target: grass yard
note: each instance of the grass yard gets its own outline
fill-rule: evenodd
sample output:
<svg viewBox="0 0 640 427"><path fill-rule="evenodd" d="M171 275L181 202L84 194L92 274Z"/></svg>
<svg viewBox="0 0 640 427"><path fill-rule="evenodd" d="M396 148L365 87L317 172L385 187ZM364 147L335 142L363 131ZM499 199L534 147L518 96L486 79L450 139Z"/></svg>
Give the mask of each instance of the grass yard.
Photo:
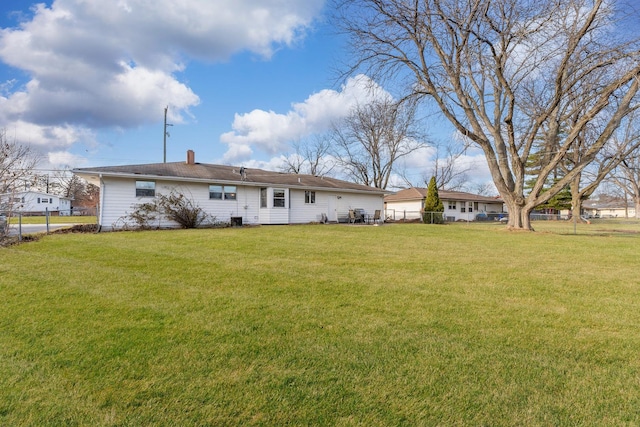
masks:
<svg viewBox="0 0 640 427"><path fill-rule="evenodd" d="M78 224L96 224L97 220L96 216L55 216L51 215L49 218L49 224L65 224L69 223ZM46 216L23 216L21 220L22 224L46 224ZM15 216L9 219L11 224L17 224L20 222L19 217Z"/></svg>
<svg viewBox="0 0 640 427"><path fill-rule="evenodd" d="M469 425L513 426L640 425L640 282L638 268L640 241L633 233L600 235L508 232L494 226L397 224L383 227L332 225L52 235L36 242L0 249L0 425L25 426L178 426L265 425L394 426Z"/></svg>

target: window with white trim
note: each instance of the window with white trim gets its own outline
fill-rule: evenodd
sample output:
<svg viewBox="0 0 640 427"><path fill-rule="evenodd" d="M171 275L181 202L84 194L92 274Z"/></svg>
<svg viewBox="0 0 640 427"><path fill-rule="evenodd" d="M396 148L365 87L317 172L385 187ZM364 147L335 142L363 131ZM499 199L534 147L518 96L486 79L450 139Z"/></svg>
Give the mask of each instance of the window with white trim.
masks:
<svg viewBox="0 0 640 427"><path fill-rule="evenodd" d="M155 181L148 181L136 180L136 197L155 197Z"/></svg>
<svg viewBox="0 0 640 427"><path fill-rule="evenodd" d="M273 192L273 207L280 207L284 208L286 206L285 201L285 190L283 189L274 189Z"/></svg>
<svg viewBox="0 0 640 427"><path fill-rule="evenodd" d="M263 208L267 208L267 188L261 188L260 191L260 207Z"/></svg>
<svg viewBox="0 0 640 427"><path fill-rule="evenodd" d="M305 204L315 204L315 200L316 196L315 191L305 191Z"/></svg>
<svg viewBox="0 0 640 427"><path fill-rule="evenodd" d="M236 200L237 196L237 190L236 186L209 185L209 198L213 200Z"/></svg>
<svg viewBox="0 0 640 427"><path fill-rule="evenodd" d="M456 201L448 201L448 209L451 210L455 210L456 208Z"/></svg>

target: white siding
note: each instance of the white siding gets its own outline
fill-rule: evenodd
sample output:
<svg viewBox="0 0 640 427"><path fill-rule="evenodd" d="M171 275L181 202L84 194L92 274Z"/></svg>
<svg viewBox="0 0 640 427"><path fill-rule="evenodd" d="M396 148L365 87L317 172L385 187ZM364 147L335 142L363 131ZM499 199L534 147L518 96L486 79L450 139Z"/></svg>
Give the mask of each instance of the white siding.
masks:
<svg viewBox="0 0 640 427"><path fill-rule="evenodd" d="M445 217L452 218L455 220L461 219L470 221L475 220L475 216L479 213L502 212L502 203L473 202L473 208L472 212L468 212L469 202L457 200L453 201L442 199ZM387 202L386 207L386 214L397 220L407 219L408 220L421 218L421 213L423 208L423 204L422 200L412 200L410 201L401 201ZM450 203L455 202L455 207ZM465 212L462 212L462 207L464 207ZM452 205L452 209L448 208Z"/></svg>
<svg viewBox="0 0 640 427"><path fill-rule="evenodd" d="M423 205L422 200L410 200L412 201L407 201L387 202L386 207L386 215L390 216L393 220L410 220L417 219L421 218L421 213L423 209Z"/></svg>
<svg viewBox="0 0 640 427"><path fill-rule="evenodd" d="M259 210L259 218L258 220L260 224L288 224L289 222L290 193L288 189L281 187L267 187L267 207L261 208ZM285 195L284 199L285 203L285 207L274 207L274 189L285 190ZM258 207L260 203L259 196L259 188L258 191L258 195L256 200L256 204Z"/></svg>
<svg viewBox="0 0 640 427"><path fill-rule="evenodd" d="M315 191L315 203L305 203L305 191L303 190L292 189L290 192L289 202L290 200L290 223L303 223L318 222L322 219L322 214L328 215L328 200L329 194L323 192Z"/></svg>
<svg viewBox="0 0 640 427"><path fill-rule="evenodd" d="M123 219L134 210L134 206L152 200L149 198L139 198L135 197L135 180L111 178L107 177L102 179L100 189L101 201L98 222L104 229L120 228L128 223Z"/></svg>
<svg viewBox="0 0 640 427"><path fill-rule="evenodd" d="M68 215L70 210L70 201L69 199L49 194L31 191L19 192L12 196L14 199L13 206L16 211L23 212L43 212L47 210L51 212L59 212L63 215Z"/></svg>
<svg viewBox="0 0 640 427"><path fill-rule="evenodd" d="M155 180L156 184L155 190L156 194L168 194L173 190L185 195L220 222L230 222L231 217L242 217L243 224L299 224L320 221L323 213L328 216L329 198L333 198L338 214L346 216L349 209L361 208L371 215L378 209L383 210L383 197L379 195L368 195L334 192L316 191L316 204L305 204L305 191L297 189L285 189L285 207L273 207L273 187L269 187L267 193L268 208L260 208L260 188L237 186L237 200L209 200L209 183L190 183ZM136 205L151 201L152 197L136 197L135 179L131 179L104 177L101 184L101 207L98 220L104 229L121 228L126 225L134 226L135 224L125 219L134 210ZM163 227L176 227L177 224L167 221L159 221L149 225Z"/></svg>
<svg viewBox="0 0 640 427"><path fill-rule="evenodd" d="M442 200L445 208L445 217L453 218L455 220L460 220L473 221L479 213L497 213L502 212L502 203L473 202L473 208L472 212L469 212L469 201L455 201L456 204L455 209L449 209L450 201L448 200ZM462 207L464 207L465 212L462 212Z"/></svg>
<svg viewBox="0 0 640 427"><path fill-rule="evenodd" d="M229 222L232 217L243 217L243 224L258 224L258 212L259 192L257 188L247 187L237 187L236 200L209 200L209 183L190 183L156 180L156 194L168 194L173 190L184 195L192 200L208 214L215 217L216 221ZM126 224L135 225L130 221L126 221L126 216L133 212L136 205L142 204L151 201L152 197L136 197L135 180L112 178L103 178L101 189L101 208L98 222L107 230L113 227L120 228ZM169 221L160 221L151 225L163 227L177 227L178 225Z"/></svg>
<svg viewBox="0 0 640 427"><path fill-rule="evenodd" d="M246 225L258 223L258 213L257 208L259 200L259 189L251 187L243 187L237 186L237 193L236 200L213 200L209 199L209 184L192 184L188 187L191 191L193 200L197 200L200 207L204 209L208 214L215 216L217 221L225 222L229 222L232 217L242 217L242 223ZM179 187L186 187L183 183Z"/></svg>
<svg viewBox="0 0 640 427"><path fill-rule="evenodd" d="M373 215L376 209L383 211L384 207L383 195L354 194L346 193L337 193L338 201L338 212L339 216L348 215L348 211L351 209L364 209L367 214Z"/></svg>
<svg viewBox="0 0 640 427"><path fill-rule="evenodd" d="M350 209L364 209L367 214L373 215L376 210L383 210L383 197L379 195L356 194L337 192L315 191L316 199L316 204L309 204L305 203L305 190L292 189L290 192L290 223L295 224L315 222L319 222L323 214L330 218L329 208L330 202L329 198L333 198L338 216L338 218L347 216Z"/></svg>

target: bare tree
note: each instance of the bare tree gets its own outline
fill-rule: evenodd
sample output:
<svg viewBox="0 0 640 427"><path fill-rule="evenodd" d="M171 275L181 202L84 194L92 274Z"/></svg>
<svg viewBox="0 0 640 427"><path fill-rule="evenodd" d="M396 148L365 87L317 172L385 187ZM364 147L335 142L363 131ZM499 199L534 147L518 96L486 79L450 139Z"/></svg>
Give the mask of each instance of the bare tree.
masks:
<svg viewBox="0 0 640 427"><path fill-rule="evenodd" d="M615 132L599 153L595 161L574 177L570 184L572 215L578 219L582 210L582 202L590 197L611 173L616 182L616 175L627 176L629 171L625 171L627 165L633 163L640 154L640 128L637 124L637 114L633 113L624 118L621 125ZM594 139L599 132L587 131L587 135L581 138L582 140L568 156L568 165L579 162L582 155L588 152L589 144L585 144L584 140ZM621 184L625 179L617 179L617 185ZM569 168L563 164L563 171L567 172ZM625 190L626 194L633 197L632 193Z"/></svg>
<svg viewBox="0 0 640 427"><path fill-rule="evenodd" d="M51 177L49 186L51 187L54 194L71 199L74 206L78 203L82 204L85 199L91 197L95 189L90 187L97 187L76 175L72 173L70 169L67 168L54 171Z"/></svg>
<svg viewBox="0 0 640 427"><path fill-rule="evenodd" d="M432 171L423 175L423 180L426 187L431 177L435 177L437 187L439 190L454 191L461 191L467 187L468 175L472 168L472 165L464 165L459 161L466 151L467 145L461 146L452 142L445 144L436 144L436 154Z"/></svg>
<svg viewBox="0 0 640 427"><path fill-rule="evenodd" d="M337 161L356 182L382 189L386 189L397 161L419 149L425 145L417 123L415 102L397 102L387 97L375 99L364 105L357 105L348 116L337 123L332 124L331 138L334 144L333 153Z"/></svg>
<svg viewBox="0 0 640 427"><path fill-rule="evenodd" d="M343 29L351 35L356 58L352 71L364 69L375 78L405 83L408 97L425 98L435 103L445 118L462 134L483 150L494 183L509 211L509 227L531 229L529 214L537 206L545 203L561 191L597 157L624 117L638 107L637 97L640 81L640 50L636 36L617 28L616 2L596 0L336 0ZM575 149L586 128L597 122L598 134L585 142L580 159L568 167L564 175L547 188L549 176ZM529 192L525 193L525 182L532 179L526 174L529 157L545 153Z"/></svg>
<svg viewBox="0 0 640 427"><path fill-rule="evenodd" d="M11 214L15 204L15 194L28 178L37 164L39 159L36 153L32 151L30 147L9 140L6 134L6 130L0 130L0 212ZM4 235L7 230L0 230L0 235Z"/></svg>
<svg viewBox="0 0 640 427"><path fill-rule="evenodd" d="M59 186L57 180L53 179L51 175L47 172L48 173L32 173L29 178L28 182L26 184L29 190L40 192L48 194L58 194Z"/></svg>
<svg viewBox="0 0 640 427"><path fill-rule="evenodd" d="M331 144L326 135L313 135L308 138L303 140L299 140L292 143L293 153L285 155L284 163L281 169L283 172L299 174L308 174L316 176L326 176L330 174L335 165L329 158Z"/></svg>
<svg viewBox="0 0 640 427"><path fill-rule="evenodd" d="M483 183L479 183L474 185L473 192L476 194L484 196L493 196L495 195L495 191L494 187L491 183L487 182Z"/></svg>
<svg viewBox="0 0 640 427"><path fill-rule="evenodd" d="M634 201L636 218L640 218L640 127L635 120L629 120L626 127L622 128L617 134L612 143L612 151L619 152L621 147L629 151L616 164L615 169L610 169L609 180L622 191L625 199L629 198Z"/></svg>

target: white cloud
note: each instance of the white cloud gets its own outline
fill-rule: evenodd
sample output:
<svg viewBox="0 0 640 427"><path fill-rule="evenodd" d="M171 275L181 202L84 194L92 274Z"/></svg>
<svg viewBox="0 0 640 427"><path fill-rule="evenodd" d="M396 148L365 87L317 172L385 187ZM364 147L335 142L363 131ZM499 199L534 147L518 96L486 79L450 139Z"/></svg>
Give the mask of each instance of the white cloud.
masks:
<svg viewBox="0 0 640 427"><path fill-rule="evenodd" d="M359 75L346 81L340 91L326 89L311 95L303 102L292 104L291 110L285 113L279 113L257 109L245 114L236 114L231 131L221 135L220 141L229 144L230 148L224 155L224 162L235 162L247 160L247 155L253 154L253 147L258 150L271 155L287 149L291 141L297 140L314 133L321 133L329 129L331 122L346 116L357 103L364 103L374 97L391 96L368 77L363 75ZM244 146L245 150L239 150L239 146Z"/></svg>
<svg viewBox="0 0 640 427"><path fill-rule="evenodd" d="M48 162L51 167L55 169L60 169L72 167L79 167L84 165L88 161L85 157L73 154L69 152L65 151L58 151L54 152L48 152Z"/></svg>
<svg viewBox="0 0 640 427"><path fill-rule="evenodd" d="M95 145L96 141L94 132L87 128L68 125L54 126L40 125L28 122L17 120L8 125L5 129L9 138L23 144L27 144L32 146L38 151L42 151L65 149L71 147L73 144L81 142L87 145Z"/></svg>
<svg viewBox="0 0 640 427"><path fill-rule="evenodd" d="M185 68L183 60L193 58L211 61L225 60L238 51L248 50L267 58L279 47L292 45L304 35L323 5L324 0L184 0L118 0L110 1L88 0L54 0L50 6L39 4L33 8L31 18L22 22L19 27L0 29L0 61L26 73L29 79L18 86L15 81L0 82L0 120L8 127L28 126L29 142L44 145L51 140L44 135L48 130L54 133L82 133L86 129L99 129L105 127L132 127L155 122L165 105L171 105L170 118L173 123L183 122L190 109L199 103L199 97L176 76ZM64 146L79 139L67 135L55 146Z"/></svg>

